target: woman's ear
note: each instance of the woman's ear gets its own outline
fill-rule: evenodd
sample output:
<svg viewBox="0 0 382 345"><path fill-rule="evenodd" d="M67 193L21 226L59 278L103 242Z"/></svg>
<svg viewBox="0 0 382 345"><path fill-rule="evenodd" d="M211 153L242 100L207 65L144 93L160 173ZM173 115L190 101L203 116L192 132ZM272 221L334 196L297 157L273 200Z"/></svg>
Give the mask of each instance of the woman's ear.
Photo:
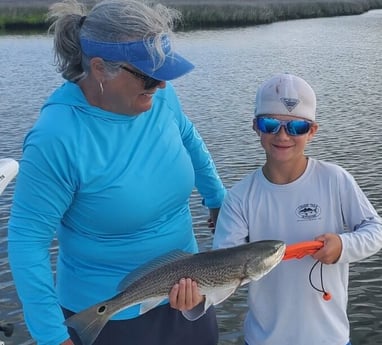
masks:
<svg viewBox="0 0 382 345"><path fill-rule="evenodd" d="M90 59L90 66L91 72L95 77L100 82L106 79L105 76L105 68L103 59L98 57L97 57Z"/></svg>

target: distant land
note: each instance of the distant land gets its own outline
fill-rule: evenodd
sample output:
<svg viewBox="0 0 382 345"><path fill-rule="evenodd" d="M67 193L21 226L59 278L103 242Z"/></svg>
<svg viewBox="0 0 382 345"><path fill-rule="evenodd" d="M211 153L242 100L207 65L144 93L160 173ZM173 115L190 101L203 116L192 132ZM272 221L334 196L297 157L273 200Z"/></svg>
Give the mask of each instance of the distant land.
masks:
<svg viewBox="0 0 382 345"><path fill-rule="evenodd" d="M180 30L190 30L212 28L246 26L264 24L280 21L307 18L353 15L360 14L373 9L382 9L382 0L230 0L186 0L154 0L153 2L159 2L165 5L176 8L182 12L184 22L175 29ZM45 16L50 5L58 1L56 0L0 0L0 32L27 31L42 31L47 29L50 24L45 21ZM93 0L83 0L90 10L92 5L99 1Z"/></svg>

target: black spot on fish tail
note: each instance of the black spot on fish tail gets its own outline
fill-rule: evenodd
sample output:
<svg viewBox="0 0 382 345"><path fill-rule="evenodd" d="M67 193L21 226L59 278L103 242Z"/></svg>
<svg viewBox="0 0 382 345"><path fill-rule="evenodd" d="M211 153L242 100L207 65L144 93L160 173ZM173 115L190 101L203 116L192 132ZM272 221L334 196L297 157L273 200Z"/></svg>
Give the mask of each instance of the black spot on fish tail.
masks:
<svg viewBox="0 0 382 345"><path fill-rule="evenodd" d="M92 345L105 325L108 321L111 316L109 313L106 313L106 305L96 305L78 313L68 318L64 323L67 326L74 329L81 340L82 345Z"/></svg>

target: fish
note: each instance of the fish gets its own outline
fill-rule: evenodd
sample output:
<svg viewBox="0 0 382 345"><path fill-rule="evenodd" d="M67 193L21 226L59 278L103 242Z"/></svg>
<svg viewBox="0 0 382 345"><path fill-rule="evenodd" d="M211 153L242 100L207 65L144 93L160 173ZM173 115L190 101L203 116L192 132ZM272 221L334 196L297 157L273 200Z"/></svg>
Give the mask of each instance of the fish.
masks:
<svg viewBox="0 0 382 345"><path fill-rule="evenodd" d="M4 159L0 159L0 195L1 195L7 186L18 173L19 169L19 165L17 161L13 159L9 158L2 158Z"/></svg>
<svg viewBox="0 0 382 345"><path fill-rule="evenodd" d="M230 296L241 286L260 279L274 268L283 258L287 246L283 241L275 240L265 240L252 242L228 248L215 249L194 254L187 253L178 250L172 251L145 264L126 276L119 285L115 296L94 305L69 317L63 324L74 329L84 345L92 345L104 326L112 316L129 307L140 304L140 316L154 308L167 299L171 288L183 278L190 278L197 283L200 293L205 296L205 309L212 305L220 304Z"/></svg>

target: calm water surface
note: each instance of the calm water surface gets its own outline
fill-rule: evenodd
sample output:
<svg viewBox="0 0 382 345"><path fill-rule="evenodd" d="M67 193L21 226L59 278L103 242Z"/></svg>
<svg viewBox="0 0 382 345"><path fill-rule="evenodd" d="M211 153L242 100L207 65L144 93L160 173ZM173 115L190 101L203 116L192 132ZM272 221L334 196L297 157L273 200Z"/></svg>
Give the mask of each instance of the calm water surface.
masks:
<svg viewBox="0 0 382 345"><path fill-rule="evenodd" d="M201 132L216 162L220 174L227 188L264 162L264 156L251 126L255 91L260 82L275 73L286 72L297 74L309 81L317 93L320 130L306 152L310 155L340 164L352 173L375 207L382 215L382 156L382 115L382 11L374 11L358 16L292 21L248 28L182 33L177 36L176 46L197 65L194 72L174 82L185 110ZM50 92L63 81L55 72L51 49L52 39L42 36L0 36L0 157L20 158L23 138L36 119L41 105ZM349 315L352 325L352 345L382 345L382 252L361 262L352 265L349 293ZM0 319L14 323L16 327L13 337L7 338L0 334L0 340L7 345L22 345L33 344L26 330L7 261L7 224L14 186L12 182L0 199ZM243 343L241 328L246 309L245 288L243 288L217 308L218 312L222 345ZM202 251L211 247L211 234L206 225L207 212L200 205L200 197L195 192L191 201L195 227ZM57 248L52 247L54 265Z"/></svg>

